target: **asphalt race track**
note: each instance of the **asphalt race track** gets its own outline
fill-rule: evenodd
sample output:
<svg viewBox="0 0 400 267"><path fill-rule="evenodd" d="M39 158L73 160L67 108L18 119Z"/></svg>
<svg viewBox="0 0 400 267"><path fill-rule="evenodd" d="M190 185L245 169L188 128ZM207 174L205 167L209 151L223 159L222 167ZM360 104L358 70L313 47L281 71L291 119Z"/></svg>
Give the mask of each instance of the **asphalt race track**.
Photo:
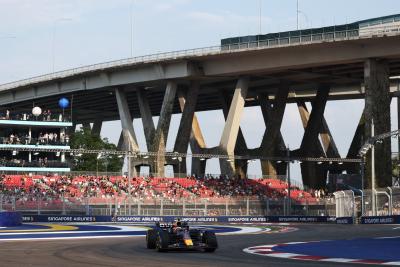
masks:
<svg viewBox="0 0 400 267"><path fill-rule="evenodd" d="M293 260L255 255L243 252L244 248L269 244L279 244L291 242L296 242L330 240L350 240L363 238L390 237L400 236L400 229L393 225L309 225L291 225L299 230L282 233L270 233L231 235L222 235L218 236L220 248L214 253L192 252L175 252L159 253L145 248L145 238L141 236L133 236L117 238L113 237L93 239L49 240L12 241L2 240L0 251L0 266L129 266L227 266L231 267L248 266L364 266L346 263L336 263ZM391 256L400 259L400 253ZM354 241L348 246L355 246ZM379 248L385 251L385 246ZM340 246L347 246L343 242ZM331 247L327 246L327 249L335 249ZM395 244L388 242L389 246ZM367 256L371 252L366 251Z"/></svg>

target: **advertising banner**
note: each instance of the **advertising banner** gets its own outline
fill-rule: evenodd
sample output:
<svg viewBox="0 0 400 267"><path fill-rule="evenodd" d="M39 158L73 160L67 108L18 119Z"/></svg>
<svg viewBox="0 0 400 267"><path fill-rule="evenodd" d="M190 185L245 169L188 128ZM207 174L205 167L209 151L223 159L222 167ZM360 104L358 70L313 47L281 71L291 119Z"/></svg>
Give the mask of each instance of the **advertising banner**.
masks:
<svg viewBox="0 0 400 267"><path fill-rule="evenodd" d="M354 224L354 220L353 217L338 217L340 218L336 218L336 224Z"/></svg>
<svg viewBox="0 0 400 267"><path fill-rule="evenodd" d="M171 222L178 218L183 221L194 223L287 223L291 222L300 223L328 223L335 222L335 218L326 216L248 216L196 216L198 217L190 216L118 216L114 217L108 216L83 216L61 215L33 215L29 216L23 216L23 222L53 222L58 223L81 222L107 222L130 223L140 223L163 222Z"/></svg>
<svg viewBox="0 0 400 267"><path fill-rule="evenodd" d="M362 217L361 220L361 224L399 224L400 222L400 216L396 215L394 216L372 216Z"/></svg>
<svg viewBox="0 0 400 267"><path fill-rule="evenodd" d="M70 222L111 222L112 220L111 216L83 216L63 215L33 215L29 216L23 216L22 218L23 222L53 222L57 223Z"/></svg>

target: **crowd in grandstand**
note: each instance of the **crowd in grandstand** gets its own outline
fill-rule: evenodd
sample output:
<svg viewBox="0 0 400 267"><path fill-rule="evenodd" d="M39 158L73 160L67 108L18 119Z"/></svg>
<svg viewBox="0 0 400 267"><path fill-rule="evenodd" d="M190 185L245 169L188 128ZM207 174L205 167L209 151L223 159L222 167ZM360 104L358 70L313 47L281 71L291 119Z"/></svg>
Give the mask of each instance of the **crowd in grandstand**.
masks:
<svg viewBox="0 0 400 267"><path fill-rule="evenodd" d="M128 177L118 176L48 176L37 176L3 175L0 179L0 187L3 193L10 194L35 195L40 194L44 197L49 197L56 198L62 195L65 197L92 197L103 198L121 197L129 195L129 182L131 183L130 191L130 195L135 198L145 200L149 200L157 198L163 198L173 202L183 198L208 198L231 197L266 197L272 200L278 200L288 195L287 185L283 182L276 179L231 179L226 176L214 177L208 176L198 179L193 177L179 178L153 178L135 177L128 181ZM306 198L312 199L311 194L293 187L291 197L300 200ZM46 162L45 158L42 162Z"/></svg>

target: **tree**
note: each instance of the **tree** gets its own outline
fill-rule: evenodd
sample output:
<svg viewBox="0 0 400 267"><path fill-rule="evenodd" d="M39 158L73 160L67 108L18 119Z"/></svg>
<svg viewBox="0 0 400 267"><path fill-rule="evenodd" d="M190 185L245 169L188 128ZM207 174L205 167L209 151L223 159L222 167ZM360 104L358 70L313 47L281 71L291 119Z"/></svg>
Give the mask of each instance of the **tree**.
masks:
<svg viewBox="0 0 400 267"><path fill-rule="evenodd" d="M74 165L73 166L74 171L87 171L112 172L120 172L122 168L123 164L123 159L118 157L117 155L104 155L90 154L84 154L79 157L75 157L73 161ZM110 142L107 138L102 138L98 135L90 133L92 132L88 129L85 128L72 134L70 143L72 149L80 149L103 150L117 150L116 146Z"/></svg>
<svg viewBox="0 0 400 267"><path fill-rule="evenodd" d="M392 157L392 176L397 177L399 177L400 175L400 169L399 171L400 164L399 166L400 162L398 156L394 156L396 157Z"/></svg>

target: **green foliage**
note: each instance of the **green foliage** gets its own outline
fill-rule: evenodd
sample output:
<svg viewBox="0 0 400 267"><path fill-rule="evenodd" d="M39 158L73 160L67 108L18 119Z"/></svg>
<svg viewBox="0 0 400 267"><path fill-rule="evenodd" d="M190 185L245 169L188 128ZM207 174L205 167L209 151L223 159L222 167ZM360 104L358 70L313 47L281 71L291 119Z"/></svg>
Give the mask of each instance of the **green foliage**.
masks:
<svg viewBox="0 0 400 267"><path fill-rule="evenodd" d="M395 177L399 177L400 172L400 168L399 163L400 165L400 159L399 161L398 157L394 157L393 159L392 157L392 175Z"/></svg>
<svg viewBox="0 0 400 267"><path fill-rule="evenodd" d="M84 154L80 157L75 157L72 161L74 164L73 171L95 171L98 169L99 172L120 172L122 168L123 163L123 159L115 155L111 155L103 156L99 159L97 159L98 155L96 154ZM81 129L81 130L72 134L70 143L72 149L81 149L104 150L115 150L117 149L115 145L109 142L108 138L102 138L98 135L92 134L89 129Z"/></svg>

